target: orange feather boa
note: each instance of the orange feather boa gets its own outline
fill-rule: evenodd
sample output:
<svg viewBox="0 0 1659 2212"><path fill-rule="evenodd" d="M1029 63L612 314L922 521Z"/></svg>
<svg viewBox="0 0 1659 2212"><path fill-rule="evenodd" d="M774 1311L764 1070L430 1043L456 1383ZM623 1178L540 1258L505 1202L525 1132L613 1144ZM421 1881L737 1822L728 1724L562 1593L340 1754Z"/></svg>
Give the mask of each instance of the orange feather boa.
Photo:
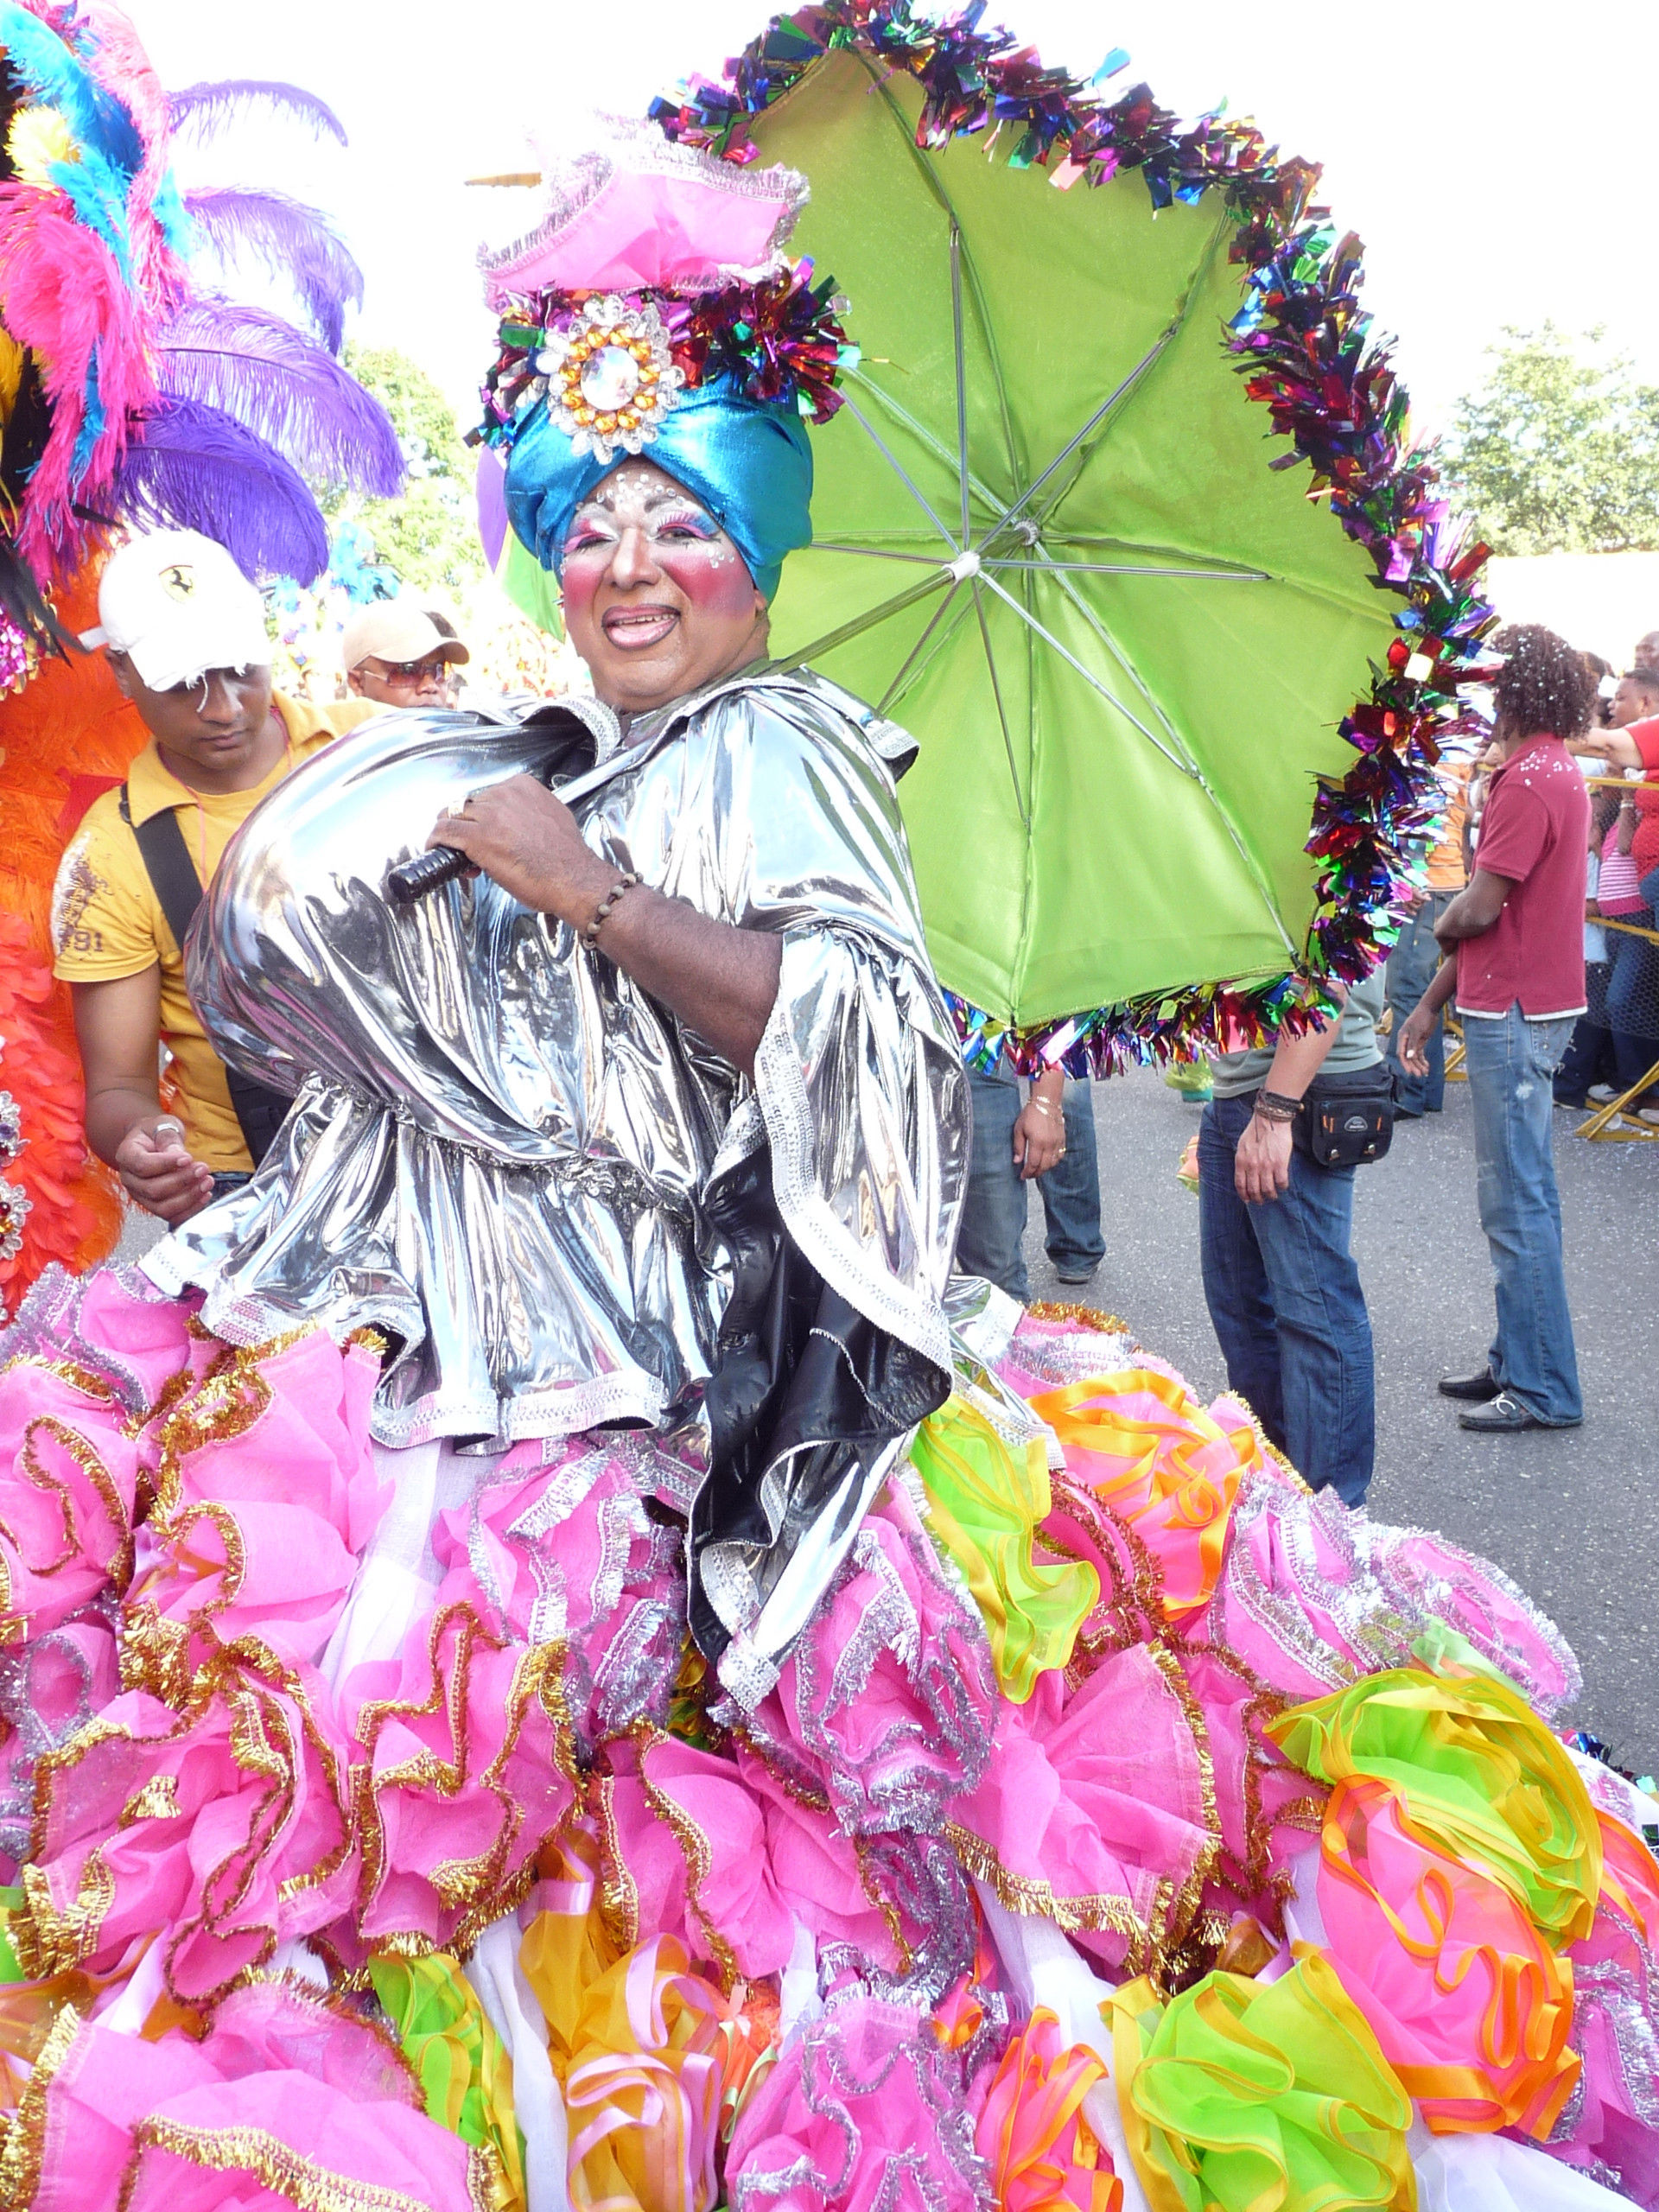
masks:
<svg viewBox="0 0 1659 2212"><path fill-rule="evenodd" d="M0 1085L14 1100L20 1120L20 1150L0 1170L0 1179L29 1203L19 1249L0 1259L0 1305L10 1311L48 1264L57 1261L77 1271L107 1255L119 1236L123 1205L117 1180L87 1150L84 1133L84 1091L68 990L53 979L48 912L60 851L92 798L123 777L147 735L137 714L118 690L102 655L74 654L68 662L48 659L22 692L0 701ZM96 623L96 573L87 569L58 595L58 617L73 634ZM22 1211L0 1192L0 1214ZM0 1254L9 1242L0 1220Z"/></svg>

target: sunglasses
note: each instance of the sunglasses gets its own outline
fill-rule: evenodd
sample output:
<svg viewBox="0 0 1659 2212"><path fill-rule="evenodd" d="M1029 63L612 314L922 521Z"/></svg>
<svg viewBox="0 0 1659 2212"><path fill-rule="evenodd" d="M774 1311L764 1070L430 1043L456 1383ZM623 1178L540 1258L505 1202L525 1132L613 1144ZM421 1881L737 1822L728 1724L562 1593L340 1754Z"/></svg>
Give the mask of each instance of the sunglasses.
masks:
<svg viewBox="0 0 1659 2212"><path fill-rule="evenodd" d="M444 659L429 658L422 660L402 663L379 662L375 671L384 682L401 686L416 685L429 677L442 681L448 676L448 664Z"/></svg>

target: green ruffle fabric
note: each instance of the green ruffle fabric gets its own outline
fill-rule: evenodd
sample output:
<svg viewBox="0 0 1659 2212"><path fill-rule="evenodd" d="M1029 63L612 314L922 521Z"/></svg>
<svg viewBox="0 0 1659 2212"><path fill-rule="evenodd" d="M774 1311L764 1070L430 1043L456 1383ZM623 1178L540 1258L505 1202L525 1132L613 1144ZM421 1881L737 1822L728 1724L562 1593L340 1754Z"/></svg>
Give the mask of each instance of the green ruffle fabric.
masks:
<svg viewBox="0 0 1659 2212"><path fill-rule="evenodd" d="M1153 2212L1363 2212L1363 2207L1414 2212L1417 2188L1405 2140L1412 2106L1367 2024L1323 1956L1310 1953L1279 1980L1267 1983L1217 1971L1166 2005L1144 1978L1119 1989L1111 1999L1115 2076L1129 2151Z"/></svg>
<svg viewBox="0 0 1659 2212"><path fill-rule="evenodd" d="M26 1894L21 1887L0 1885L0 1985L20 1981L26 1979L10 1936L10 1921L12 1915L24 1909Z"/></svg>
<svg viewBox="0 0 1659 2212"><path fill-rule="evenodd" d="M1094 1568L1083 1562L1039 1565L1033 1559L1033 1533L1052 1509L1046 1452L1039 1439L1012 1449L978 1409L958 1394L921 1424L910 1454L928 1499L930 1531L963 1573L984 1621L1000 1686L1011 1702L1027 1702L1041 1672L1068 1663L1081 1625L1099 1599L1099 1581Z"/></svg>
<svg viewBox="0 0 1659 2212"><path fill-rule="evenodd" d="M1268 1721L1267 1730L1291 1761L1330 1784L1357 1776L1374 1777L1395 1791L1406 1821L1427 1843L1483 1867L1514 1897L1546 1937L1560 1948L1589 1933L1600 1887L1602 1852L1599 1827L1585 1787L1563 1747L1511 1686L1486 1674L1452 1677L1398 1669L1371 1676Z"/></svg>
<svg viewBox="0 0 1659 2212"><path fill-rule="evenodd" d="M524 2143L514 2117L512 2059L454 1960L442 1954L419 1958L375 1956L368 1961L372 1983L422 2088L428 2114L469 2144L493 2150L507 2183L504 2202L521 2203L524 2201Z"/></svg>

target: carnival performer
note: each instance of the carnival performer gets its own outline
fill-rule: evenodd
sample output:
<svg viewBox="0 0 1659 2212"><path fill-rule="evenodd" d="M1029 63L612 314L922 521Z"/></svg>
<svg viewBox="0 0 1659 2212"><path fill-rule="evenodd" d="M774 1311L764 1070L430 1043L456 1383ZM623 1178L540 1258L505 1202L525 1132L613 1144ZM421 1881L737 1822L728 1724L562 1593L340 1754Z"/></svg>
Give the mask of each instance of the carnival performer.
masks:
<svg viewBox="0 0 1659 2212"><path fill-rule="evenodd" d="M105 648L116 682L151 734L121 786L94 801L60 863L52 907L56 976L71 982L86 1085L87 1141L140 1205L173 1223L247 1180L281 1121L287 1103L238 1070L226 1071L210 1044L186 989L183 945L194 911L233 834L267 793L304 760L374 711L355 702L321 708L272 693L270 645L260 596L223 546L192 530L136 534L109 559L99 582L99 625L81 643ZM176 1116L163 1118L158 1085L161 1046L170 1054Z"/></svg>
<svg viewBox="0 0 1659 2212"><path fill-rule="evenodd" d="M3 2197L17 2205L655 2211L1274 2205L1574 2204L1654 2200L1651 1963L1659 1897L1635 1790L1550 1731L1578 1681L1560 1638L1493 1569L1313 1496L1232 1400L1209 1408L1103 1317L1034 1313L949 1269L969 1138L957 1044L928 963L893 786L909 741L818 677L766 660L767 601L810 524L809 414L830 411L836 311L781 254L803 182L620 132L556 173L547 220L488 271L505 340L492 391L514 528L554 569L596 694L510 719L409 713L330 747L270 794L226 855L192 940L191 982L217 1048L296 1096L253 1180L187 1222L135 1273L44 1281L11 1333L0 1389L9 1853Z"/></svg>

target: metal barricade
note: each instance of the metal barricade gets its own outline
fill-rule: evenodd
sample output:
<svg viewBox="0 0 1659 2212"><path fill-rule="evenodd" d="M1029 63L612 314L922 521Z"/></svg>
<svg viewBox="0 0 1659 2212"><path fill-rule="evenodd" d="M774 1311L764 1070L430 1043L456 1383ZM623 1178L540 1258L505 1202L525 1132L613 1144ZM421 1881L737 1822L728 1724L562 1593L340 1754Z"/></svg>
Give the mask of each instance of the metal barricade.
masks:
<svg viewBox="0 0 1659 2212"><path fill-rule="evenodd" d="M1639 1103L1650 1090L1659 1099L1659 931L1630 921L1604 917L1601 925L1608 945L1609 961L1586 965L1587 1021L1612 1035L1625 1075L1631 1065L1640 1064L1644 1071L1635 1081L1618 1083L1618 1093L1579 1126L1575 1134L1590 1141L1652 1141L1659 1138L1659 1122L1643 1119Z"/></svg>

